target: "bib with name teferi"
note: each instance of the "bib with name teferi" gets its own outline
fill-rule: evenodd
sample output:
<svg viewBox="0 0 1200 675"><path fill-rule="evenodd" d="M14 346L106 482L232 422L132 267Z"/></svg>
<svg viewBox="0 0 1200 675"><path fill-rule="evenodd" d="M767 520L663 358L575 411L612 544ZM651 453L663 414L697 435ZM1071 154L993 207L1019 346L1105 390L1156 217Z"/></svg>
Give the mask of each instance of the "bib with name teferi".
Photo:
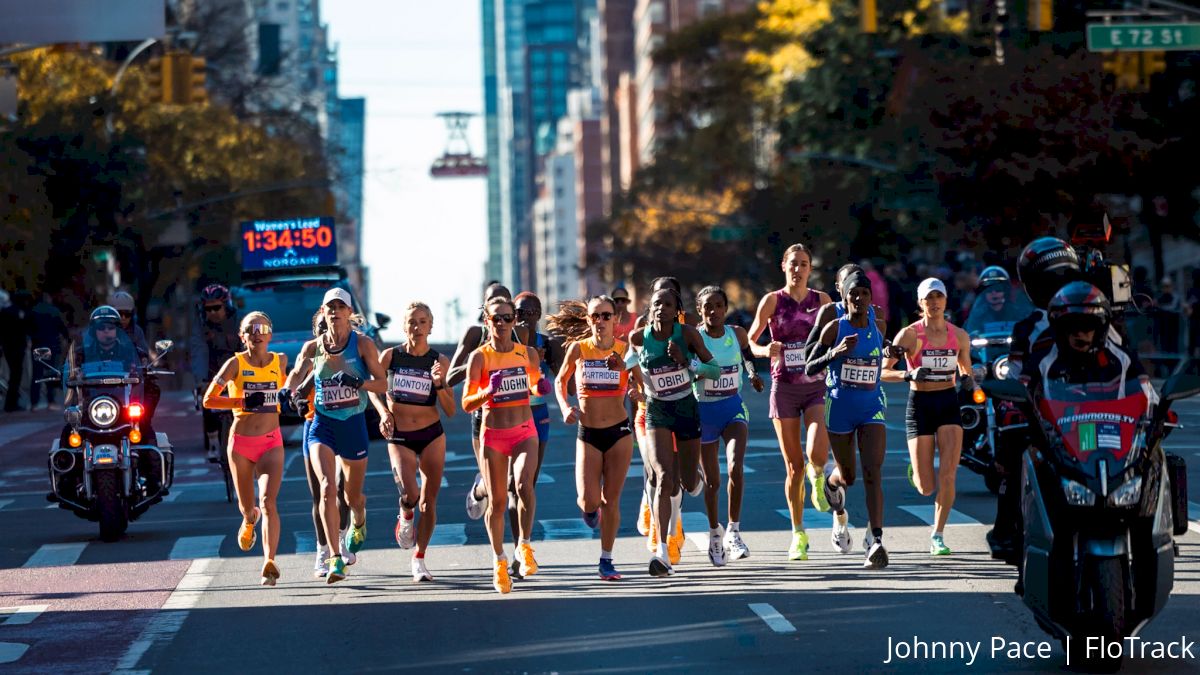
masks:
<svg viewBox="0 0 1200 675"><path fill-rule="evenodd" d="M515 342L513 348L507 352L497 352L491 344L485 344L476 350L483 356L483 366L480 379L477 384L482 389L488 386L492 373L498 371L503 374L499 388L493 392L485 405L486 408L516 407L523 405L530 405L530 391L540 378L540 372L529 363L528 346Z"/></svg>
<svg viewBox="0 0 1200 675"><path fill-rule="evenodd" d="M243 400L243 408L233 410L234 417L240 418L255 413L279 413L277 393L285 381L285 374L280 366L280 354L271 352L271 359L266 366L260 367L252 366L244 353L235 354L237 371L227 385L231 398L239 398ZM261 406L249 407L244 404L246 395L262 391L265 395L265 401Z"/></svg>
<svg viewBox="0 0 1200 675"><path fill-rule="evenodd" d="M691 388L693 377L687 364L680 365L667 355L666 346L668 342L675 342L677 346L688 357L694 356L685 342L681 325L676 323L668 340L661 341L653 337L651 325L647 325L643 331L643 346L638 352L638 358L646 383L648 398L664 401L679 400L693 394Z"/></svg>
<svg viewBox="0 0 1200 675"><path fill-rule="evenodd" d="M392 402L420 406L433 406L436 401L436 393L433 388L432 367L439 359L439 353L430 347L425 354L419 356L411 354L402 346L398 346L393 349L388 370L388 397Z"/></svg>
<svg viewBox="0 0 1200 675"><path fill-rule="evenodd" d="M715 338L709 336L704 330L700 330L701 337L721 371L719 379L700 378L695 380L694 389L698 399L702 402L711 402L728 398L739 393L742 382L742 357L740 344L733 326L725 325L723 336Z"/></svg>
<svg viewBox="0 0 1200 675"><path fill-rule="evenodd" d="M344 371L349 374L365 380L369 376L366 367L359 354L358 345L359 333L352 330L344 348L337 351L327 350L323 339L318 340L317 354L314 360L315 380L315 408L319 414L337 419L345 420L364 411L367 405L366 399L359 390L346 385L338 386L329 380L339 371Z"/></svg>
<svg viewBox="0 0 1200 675"><path fill-rule="evenodd" d="M861 328L853 327L848 316L837 321L838 330L834 343L835 348L847 335L858 334L857 344L848 353L832 361L827 370L827 387L830 398L839 400L877 397L882 363L883 337L874 321L868 317L868 326Z"/></svg>
<svg viewBox="0 0 1200 675"><path fill-rule="evenodd" d="M917 341L917 348L915 352L907 355L906 360L910 370L921 366L930 370L929 382L952 382L958 370L958 354L959 348L957 330L952 324L946 323L947 334L943 345L936 347L930 346L925 321L921 320L912 325Z"/></svg>
<svg viewBox="0 0 1200 675"><path fill-rule="evenodd" d="M594 337L590 337L576 343L580 351L580 358L575 373L576 390L579 398L600 397L624 397L628 384L628 369L610 370L607 363L609 355L616 354L619 358L625 353L626 345L622 340L614 340L613 347L606 349L599 348Z"/></svg>

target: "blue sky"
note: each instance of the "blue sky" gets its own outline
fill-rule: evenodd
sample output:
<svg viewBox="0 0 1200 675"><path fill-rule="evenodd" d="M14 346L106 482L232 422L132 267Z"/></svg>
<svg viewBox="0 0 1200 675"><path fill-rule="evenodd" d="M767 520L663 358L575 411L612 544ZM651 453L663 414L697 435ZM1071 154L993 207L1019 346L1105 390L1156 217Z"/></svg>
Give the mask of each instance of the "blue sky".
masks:
<svg viewBox="0 0 1200 675"><path fill-rule="evenodd" d="M402 340L399 323L403 307L417 299L431 306L436 318L432 342L454 342L472 319L481 289L486 247L486 183L483 178L434 180L428 176L429 165L443 150L447 133L436 112L451 110L482 112L482 53L479 0L439 0L435 2L396 2L392 0L342 0L322 2L322 21L328 25L331 40L338 48L341 96L367 98L364 197L363 258L371 273L371 308L392 315L394 322L385 339ZM472 121L471 142L475 154L484 154L482 117ZM447 304L458 297L463 311L461 322L448 312Z"/></svg>

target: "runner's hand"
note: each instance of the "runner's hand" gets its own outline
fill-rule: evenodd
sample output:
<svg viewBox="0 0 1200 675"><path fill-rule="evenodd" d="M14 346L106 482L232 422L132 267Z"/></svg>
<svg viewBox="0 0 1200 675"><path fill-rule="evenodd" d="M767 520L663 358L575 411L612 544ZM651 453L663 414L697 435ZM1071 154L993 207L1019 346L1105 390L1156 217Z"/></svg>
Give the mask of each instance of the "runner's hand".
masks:
<svg viewBox="0 0 1200 675"><path fill-rule="evenodd" d="M543 377L538 380L535 390L538 396L545 396L551 393L552 389L549 379Z"/></svg>
<svg viewBox="0 0 1200 675"><path fill-rule="evenodd" d="M907 351L900 345L893 343L885 346L885 356L888 358L894 358L899 359L904 357Z"/></svg>
<svg viewBox="0 0 1200 675"><path fill-rule="evenodd" d="M431 377L433 381L433 386L440 389L446 387L445 375L440 361L435 361L431 369Z"/></svg>
<svg viewBox="0 0 1200 675"><path fill-rule="evenodd" d="M624 370L624 359L622 358L613 351L606 360L606 365L609 370L616 371Z"/></svg>
<svg viewBox="0 0 1200 675"><path fill-rule="evenodd" d="M769 359L779 359L783 350L783 343L774 340L769 343Z"/></svg>
<svg viewBox="0 0 1200 675"><path fill-rule="evenodd" d="M764 383L761 377L757 374L752 375L750 379L751 385L756 392L762 392L764 389Z"/></svg>
<svg viewBox="0 0 1200 675"><path fill-rule="evenodd" d="M380 415L379 429L382 436L386 439L391 439L394 428L394 421L390 412L385 414Z"/></svg>
<svg viewBox="0 0 1200 675"><path fill-rule="evenodd" d="M259 408L265 405L266 399L266 394L261 391L255 391L245 395L243 401L243 410L247 410Z"/></svg>
<svg viewBox="0 0 1200 675"><path fill-rule="evenodd" d="M631 386L628 390L627 395L630 400L635 403L639 403L645 400L644 394L640 389Z"/></svg>
<svg viewBox="0 0 1200 675"><path fill-rule="evenodd" d="M500 388L505 375L500 371L492 371L489 378L488 389L489 394L497 392Z"/></svg>
<svg viewBox="0 0 1200 675"><path fill-rule="evenodd" d="M687 364L686 356L675 341L672 340L667 342L666 351L666 355L677 363L677 364L682 366Z"/></svg>
<svg viewBox="0 0 1200 675"><path fill-rule="evenodd" d="M845 336L837 346L832 351L833 357L839 357L854 349L856 347L858 340L858 336L856 333Z"/></svg>
<svg viewBox="0 0 1200 675"><path fill-rule="evenodd" d="M930 379L931 373L930 369L926 367L918 367L906 372L904 378L907 381L924 382Z"/></svg>
<svg viewBox="0 0 1200 675"><path fill-rule="evenodd" d="M364 383L363 379L340 370L330 378L330 382L336 386L347 386L357 390L361 388Z"/></svg>
<svg viewBox="0 0 1200 675"><path fill-rule="evenodd" d="M581 414L577 407L571 405L563 414L564 423L569 425L574 424L577 422Z"/></svg>

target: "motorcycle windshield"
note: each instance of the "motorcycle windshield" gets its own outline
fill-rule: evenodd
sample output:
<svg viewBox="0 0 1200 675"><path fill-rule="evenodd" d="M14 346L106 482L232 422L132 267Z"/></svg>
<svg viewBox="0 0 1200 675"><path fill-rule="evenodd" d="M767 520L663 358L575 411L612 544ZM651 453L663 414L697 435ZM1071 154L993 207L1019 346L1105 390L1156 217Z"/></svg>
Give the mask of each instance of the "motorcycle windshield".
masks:
<svg viewBox="0 0 1200 675"><path fill-rule="evenodd" d="M115 337L110 337L107 333L102 340L94 330L89 329L83 337L82 363L78 365L81 376L88 379L106 377L126 377L139 366L137 351L128 335L122 330L115 331Z"/></svg>
<svg viewBox="0 0 1200 675"><path fill-rule="evenodd" d="M1122 466L1133 445L1139 422L1147 412L1148 401L1137 379L1107 383L1069 384L1055 381L1047 386L1049 396L1042 399L1039 405L1041 414L1053 427L1061 439L1067 452L1082 464L1087 464L1097 452L1117 460L1112 468Z"/></svg>
<svg viewBox="0 0 1200 675"><path fill-rule="evenodd" d="M1009 337L1016 323L1030 314L1033 310L1032 304L1026 299L1023 293L1009 292L1004 302L998 307L991 304L985 294L978 297L974 302L963 327L973 338L982 337Z"/></svg>

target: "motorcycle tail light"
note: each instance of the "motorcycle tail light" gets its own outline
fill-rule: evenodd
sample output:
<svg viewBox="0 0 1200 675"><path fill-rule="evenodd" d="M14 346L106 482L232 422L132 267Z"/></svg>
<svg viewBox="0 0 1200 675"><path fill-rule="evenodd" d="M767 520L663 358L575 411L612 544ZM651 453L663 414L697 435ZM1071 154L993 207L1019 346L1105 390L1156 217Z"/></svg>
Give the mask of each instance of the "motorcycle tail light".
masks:
<svg viewBox="0 0 1200 675"><path fill-rule="evenodd" d="M137 420L142 417L144 410L143 406L139 403L132 403L127 408L130 419Z"/></svg>
<svg viewBox="0 0 1200 675"><path fill-rule="evenodd" d="M972 394L972 400L977 404L982 404L986 402L986 395L984 391L980 388L976 388Z"/></svg>
<svg viewBox="0 0 1200 675"><path fill-rule="evenodd" d="M142 439L142 435L140 430L136 429L131 430L129 434L129 438L130 442L135 444L140 443Z"/></svg>
<svg viewBox="0 0 1200 675"><path fill-rule="evenodd" d="M1072 506L1091 506L1095 503L1096 497L1095 493L1085 486L1075 481L1063 477L1062 482L1062 486L1067 503Z"/></svg>
<svg viewBox="0 0 1200 675"><path fill-rule="evenodd" d="M80 435L76 432L72 432L68 437L68 443L72 448L76 448L82 446L82 439Z"/></svg>
<svg viewBox="0 0 1200 675"><path fill-rule="evenodd" d="M1127 507L1136 505L1140 502L1142 483L1142 478L1139 476L1135 476L1112 492L1108 497L1108 502L1109 506L1118 507Z"/></svg>

